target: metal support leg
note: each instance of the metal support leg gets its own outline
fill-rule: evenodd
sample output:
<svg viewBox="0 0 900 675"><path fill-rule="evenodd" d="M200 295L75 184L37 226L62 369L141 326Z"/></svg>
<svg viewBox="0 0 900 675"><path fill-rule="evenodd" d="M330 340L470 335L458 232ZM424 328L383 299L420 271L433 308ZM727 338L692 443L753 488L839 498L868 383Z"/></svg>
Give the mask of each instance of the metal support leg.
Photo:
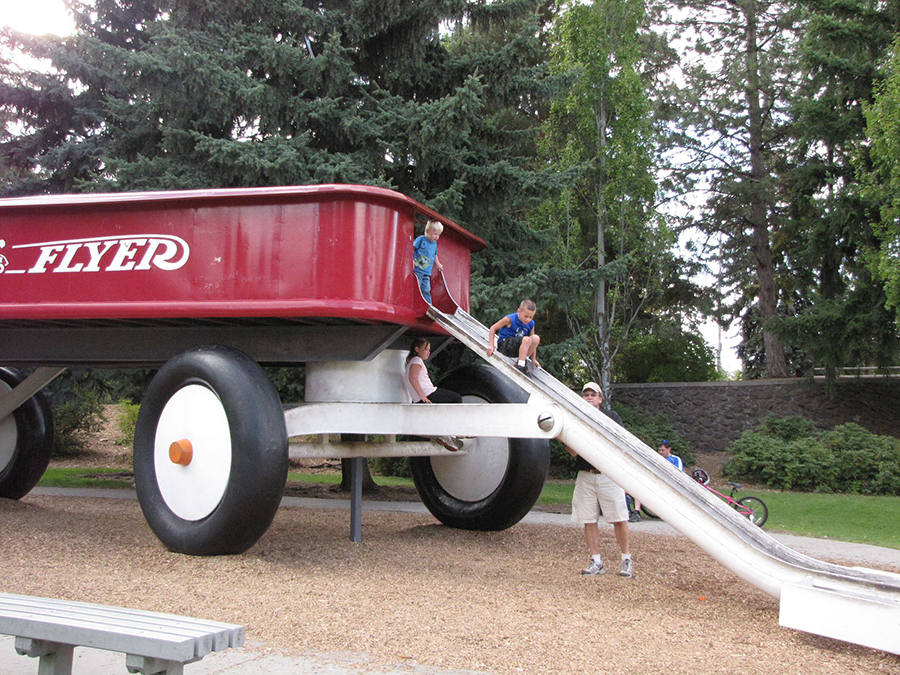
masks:
<svg viewBox="0 0 900 675"><path fill-rule="evenodd" d="M361 543L361 523L362 501L362 484L366 458L360 457L355 457L351 459L351 529L350 538L353 543Z"/></svg>
<svg viewBox="0 0 900 675"><path fill-rule="evenodd" d="M58 376L66 370L65 368L40 367L36 370L5 396L0 396L0 420L4 419Z"/></svg>

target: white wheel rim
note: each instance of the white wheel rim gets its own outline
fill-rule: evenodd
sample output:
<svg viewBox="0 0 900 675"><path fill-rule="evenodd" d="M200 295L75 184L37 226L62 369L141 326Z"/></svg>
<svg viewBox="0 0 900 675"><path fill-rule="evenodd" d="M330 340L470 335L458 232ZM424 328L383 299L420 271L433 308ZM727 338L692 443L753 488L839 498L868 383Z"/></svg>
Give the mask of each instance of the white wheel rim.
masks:
<svg viewBox="0 0 900 675"><path fill-rule="evenodd" d="M197 521L210 515L221 502L229 482L232 458L231 436L226 413L218 396L211 390L201 385L188 385L177 391L166 404L158 420L154 448L154 462L157 484L165 503L171 511L184 520ZM170 444L187 438L194 448L191 462L186 466L172 462L169 455Z"/></svg>
<svg viewBox="0 0 900 675"><path fill-rule="evenodd" d="M432 469L441 487L454 498L467 502L475 502L490 496L501 484L506 475L509 463L509 439L502 437L480 437L473 439L472 445L467 454L456 457L450 456L437 456L431 458ZM463 403L489 403L483 398L472 396L464 396Z"/></svg>
<svg viewBox="0 0 900 675"><path fill-rule="evenodd" d="M0 421L0 475L7 469L14 459L18 438L18 434L16 422L13 413ZM10 392L12 388L4 382L0 381L0 393Z"/></svg>

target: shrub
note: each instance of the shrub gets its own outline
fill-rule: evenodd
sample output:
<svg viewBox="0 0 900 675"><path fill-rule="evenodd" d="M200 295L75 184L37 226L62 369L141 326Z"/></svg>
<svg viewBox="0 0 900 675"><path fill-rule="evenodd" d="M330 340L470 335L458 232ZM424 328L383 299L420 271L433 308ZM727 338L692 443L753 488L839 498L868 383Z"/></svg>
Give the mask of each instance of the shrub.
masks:
<svg viewBox="0 0 900 675"><path fill-rule="evenodd" d="M672 453L681 458L686 468L696 464L696 458L693 452L690 442L679 433L675 431L668 417L663 414L650 415L638 409L619 404L614 404L614 408L621 417L625 428L655 450L663 439L668 440L672 446Z"/></svg>
<svg viewBox="0 0 900 675"><path fill-rule="evenodd" d="M117 437L115 441L117 445L132 446L134 442L134 437L136 424L140 408L140 406L129 401L124 401L119 404L119 416L117 421L118 433Z"/></svg>
<svg viewBox="0 0 900 675"><path fill-rule="evenodd" d="M787 484L787 475L784 469L786 464L785 441L762 432L752 430L743 433L731 446L729 450L734 456L723 465L723 474L730 479L738 479L770 486L779 489L791 489Z"/></svg>
<svg viewBox="0 0 900 675"><path fill-rule="evenodd" d="M574 479L577 474L575 458L568 453L563 443L555 439L550 439L550 458L549 477L556 479L565 480Z"/></svg>
<svg viewBox="0 0 900 675"><path fill-rule="evenodd" d="M811 436L815 434L816 428L814 422L800 415L790 415L782 417L777 417L773 415L768 415L760 421L759 427L762 433L782 440L788 442Z"/></svg>
<svg viewBox="0 0 900 675"><path fill-rule="evenodd" d="M103 420L103 403L109 401L106 397L108 389L94 371L83 369L68 369L45 387L43 392L52 408L54 437L52 456L72 456L84 451L87 435L98 430Z"/></svg>
<svg viewBox="0 0 900 675"><path fill-rule="evenodd" d="M409 478L411 477L408 458L404 457L377 457L369 459L369 466L372 473L383 476L391 476Z"/></svg>
<svg viewBox="0 0 900 675"><path fill-rule="evenodd" d="M834 454L829 446L822 444L817 437L807 437L798 439L786 445L788 453L784 472L783 489L805 491L833 492L835 484L836 465Z"/></svg>
<svg viewBox="0 0 900 675"><path fill-rule="evenodd" d="M728 479L752 482L776 489L804 491L900 495L900 440L887 436L879 436L855 424L847 423L826 431L816 431L814 423L799 416L782 418L767 417L755 428L744 433L730 448L731 459L723 466L723 473Z"/></svg>
<svg viewBox="0 0 900 675"><path fill-rule="evenodd" d="M54 435L52 455L57 457L68 456L74 456L84 451L85 445L85 436L98 430L103 420L103 408L98 394L91 390L76 386L64 402L53 405L53 423Z"/></svg>
<svg viewBox="0 0 900 675"><path fill-rule="evenodd" d="M875 435L857 424L848 423L821 434L821 442L832 450L835 458L835 476L834 491L866 494L900 494L900 487L890 477L900 473L900 440L891 437Z"/></svg>

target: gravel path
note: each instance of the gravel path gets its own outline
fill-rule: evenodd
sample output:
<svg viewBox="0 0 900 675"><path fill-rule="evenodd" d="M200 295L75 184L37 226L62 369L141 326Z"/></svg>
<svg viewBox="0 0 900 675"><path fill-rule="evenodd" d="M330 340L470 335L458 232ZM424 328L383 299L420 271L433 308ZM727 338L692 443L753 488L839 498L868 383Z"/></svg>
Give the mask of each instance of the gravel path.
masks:
<svg viewBox="0 0 900 675"><path fill-rule="evenodd" d="M611 572L601 577L581 577L577 572L586 560L580 532L571 528L521 524L504 532L466 532L443 527L428 515L397 513L363 513L363 543L349 543L347 513L340 510L281 509L263 539L244 555L199 559L165 551L148 528L135 501L29 496L19 502L0 500L0 589L4 591L130 606L246 624L249 640L291 652L362 652L388 664L406 659L431 666L514 674L624 673L628 675L746 673L758 675L900 673L900 657L778 627L778 602L738 579L684 538L632 532L636 576L628 581ZM612 563L617 557L612 537L604 535L603 554Z"/></svg>

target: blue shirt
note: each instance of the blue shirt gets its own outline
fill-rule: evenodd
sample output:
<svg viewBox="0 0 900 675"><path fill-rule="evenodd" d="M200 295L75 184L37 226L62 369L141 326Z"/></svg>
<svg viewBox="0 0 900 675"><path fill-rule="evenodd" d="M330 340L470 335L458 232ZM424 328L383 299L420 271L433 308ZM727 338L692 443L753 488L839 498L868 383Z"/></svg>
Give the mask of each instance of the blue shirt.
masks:
<svg viewBox="0 0 900 675"><path fill-rule="evenodd" d="M431 241L424 235L420 235L414 240L413 265L415 274L431 275L435 256L437 253L437 241Z"/></svg>
<svg viewBox="0 0 900 675"><path fill-rule="evenodd" d="M684 471L684 466L683 462L680 457L674 455L670 455L664 458L671 463L677 468L681 471Z"/></svg>
<svg viewBox="0 0 900 675"><path fill-rule="evenodd" d="M534 318L526 324L521 322L516 312L506 316L511 320L511 325L501 327L498 332L498 341L514 337L522 337L530 334L536 325Z"/></svg>

